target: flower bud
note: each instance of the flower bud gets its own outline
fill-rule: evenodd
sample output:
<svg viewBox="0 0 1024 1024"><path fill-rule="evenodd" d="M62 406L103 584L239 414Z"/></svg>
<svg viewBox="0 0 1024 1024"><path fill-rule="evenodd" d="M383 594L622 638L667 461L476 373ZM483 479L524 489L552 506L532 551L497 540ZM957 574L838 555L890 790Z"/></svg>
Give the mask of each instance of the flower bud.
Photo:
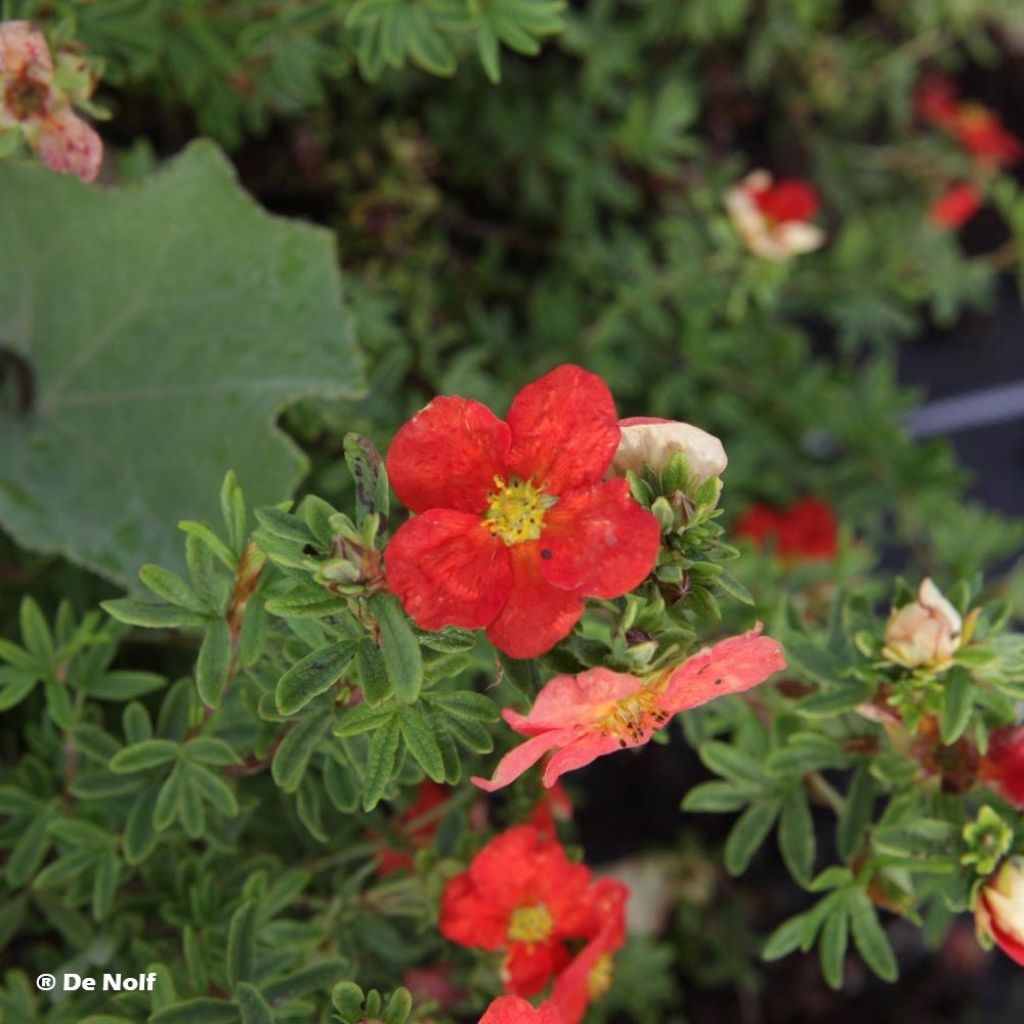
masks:
<svg viewBox="0 0 1024 1024"><path fill-rule="evenodd" d="M954 607L946 600L930 578L925 578L920 584L917 599L892 612L886 627L883 656L891 661L910 669L922 667L937 669L946 668L961 643L962 618Z"/></svg>
<svg viewBox="0 0 1024 1024"><path fill-rule="evenodd" d="M637 417L620 420L621 438L612 463L612 474L623 476L630 471L637 471L646 463L656 472L661 473L675 453L682 453L697 486L712 477L719 476L724 472L728 461L723 445L718 438L703 430L688 423L649 417Z"/></svg>
<svg viewBox="0 0 1024 1024"><path fill-rule="evenodd" d="M1005 953L1024 967L1024 858L1012 857L1005 861L997 872L988 878L978 893L975 914L976 930L980 944L988 948L993 942L999 945Z"/></svg>

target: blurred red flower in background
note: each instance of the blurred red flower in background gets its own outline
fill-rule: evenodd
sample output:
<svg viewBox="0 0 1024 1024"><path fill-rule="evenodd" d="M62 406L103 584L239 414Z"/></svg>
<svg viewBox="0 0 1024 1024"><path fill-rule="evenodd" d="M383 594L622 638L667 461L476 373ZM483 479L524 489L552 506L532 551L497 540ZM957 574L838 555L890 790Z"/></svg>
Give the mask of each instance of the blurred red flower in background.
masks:
<svg viewBox="0 0 1024 1024"><path fill-rule="evenodd" d="M735 536L748 538L761 548L772 547L782 559L796 561L828 560L834 558L837 550L838 521L832 507L826 502L816 497L804 497L784 510L762 503L757 503L749 507L736 524Z"/></svg>
<svg viewBox="0 0 1024 1024"><path fill-rule="evenodd" d="M994 730L989 737L988 750L981 760L978 776L1008 802L1020 810L1024 810L1024 726L1016 725Z"/></svg>
<svg viewBox="0 0 1024 1024"><path fill-rule="evenodd" d="M929 212L929 219L935 226L945 229L956 230L972 219L982 204L983 196L980 190L968 181L948 187L931 206Z"/></svg>
<svg viewBox="0 0 1024 1024"><path fill-rule="evenodd" d="M414 850L427 846L439 827L440 815L430 817L426 821L422 819L445 802L449 795L447 787L426 779L420 785L416 800L396 820L395 829L411 849L395 848L383 848L377 855L377 874L383 876L402 870L412 871L414 865ZM366 834L371 840L379 840L383 838L380 833L369 829Z"/></svg>
<svg viewBox="0 0 1024 1024"><path fill-rule="evenodd" d="M554 1004L548 1001L535 1008L523 998L512 996L501 996L494 1000L480 1020L478 1024L563 1024L563 1019Z"/></svg>

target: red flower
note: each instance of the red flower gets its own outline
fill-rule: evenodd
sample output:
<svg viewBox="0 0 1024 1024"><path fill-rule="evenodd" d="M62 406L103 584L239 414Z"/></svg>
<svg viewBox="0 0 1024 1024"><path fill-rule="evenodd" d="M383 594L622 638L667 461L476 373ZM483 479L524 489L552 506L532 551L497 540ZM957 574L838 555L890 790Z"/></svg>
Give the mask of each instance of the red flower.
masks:
<svg viewBox="0 0 1024 1024"><path fill-rule="evenodd" d="M562 1018L554 1004L548 1001L535 1008L524 999L514 996L501 996L494 1000L480 1020L478 1024L564 1024Z"/></svg>
<svg viewBox="0 0 1024 1024"><path fill-rule="evenodd" d="M502 968L508 993L527 997L539 993L570 960L565 940L589 936L593 915L588 898L592 884L587 866L569 861L562 846L530 825L513 827L490 842L474 858L467 871L450 879L441 900L440 931L446 938L461 945L493 951L506 950Z"/></svg>
<svg viewBox="0 0 1024 1024"><path fill-rule="evenodd" d="M399 529L386 549L387 582L420 628L435 630L447 625L486 629L493 644L515 658L539 656L567 635L583 613L584 597L613 598L636 588L653 568L661 538L657 520L632 499L626 479L602 480L615 454L621 434L611 394L599 377L576 366L564 365L526 386L515 398L504 422L479 402L456 397L438 397L399 430L386 459L394 492L417 515Z"/></svg>
<svg viewBox="0 0 1024 1024"><path fill-rule="evenodd" d="M382 877L400 870L411 871L414 866L413 851L427 846L440 825L440 816L432 816L423 822L425 815L442 805L448 798L447 788L430 780L426 780L420 785L416 801L399 816L395 829L413 850L386 848L377 853L377 873ZM368 838L378 840L382 838L380 833L371 830L366 833Z"/></svg>
<svg viewBox="0 0 1024 1024"><path fill-rule="evenodd" d="M613 979L614 953L620 949L625 940L625 905L629 891L623 884L609 879L602 879L595 884L592 905L594 909L594 931L586 946L579 952L568 967L556 978L551 999L559 1010L565 1024L579 1024L589 1004L603 997L609 989Z"/></svg>
<svg viewBox="0 0 1024 1024"><path fill-rule="evenodd" d="M762 548L772 545L783 559L811 561L833 559L837 550L838 523L832 508L825 502L815 497L806 497L799 500L787 509L777 509L762 503L752 505L738 521L735 530L737 536L749 538Z"/></svg>
<svg viewBox="0 0 1024 1024"><path fill-rule="evenodd" d="M953 82L945 76L937 76L926 81L917 92L915 103L919 115L954 138L966 151L977 157L980 164L990 167L1002 167L1014 165L1024 156L1024 147L1018 139L1005 129L997 115L987 107L976 103L966 103L959 100Z"/></svg>
<svg viewBox="0 0 1024 1024"><path fill-rule="evenodd" d="M990 735L988 749L981 761L979 775L994 791L1019 810L1024 810L1024 725L1000 727Z"/></svg>
<svg viewBox="0 0 1024 1024"><path fill-rule="evenodd" d="M976 213L982 204L983 196L979 189L968 181L948 187L932 205L929 212L929 218L932 224L943 229L956 230L969 221Z"/></svg>
<svg viewBox="0 0 1024 1024"><path fill-rule="evenodd" d="M502 716L515 731L530 738L500 759L491 781L475 777L471 780L481 788L491 792L507 785L553 750L557 750L543 773L544 785L551 787L563 773L588 765L600 756L647 743L655 731L664 727L676 713L704 704L718 696L741 692L764 681L770 674L786 666L778 643L761 636L759 628L702 650L675 669L650 682L604 668L591 669L577 676L560 675L544 685L527 717L507 708Z"/></svg>
<svg viewBox="0 0 1024 1024"><path fill-rule="evenodd" d="M800 179L782 179L762 190L754 192L753 198L759 210L773 223L782 223L811 220L819 210L820 204L818 193L810 183Z"/></svg>

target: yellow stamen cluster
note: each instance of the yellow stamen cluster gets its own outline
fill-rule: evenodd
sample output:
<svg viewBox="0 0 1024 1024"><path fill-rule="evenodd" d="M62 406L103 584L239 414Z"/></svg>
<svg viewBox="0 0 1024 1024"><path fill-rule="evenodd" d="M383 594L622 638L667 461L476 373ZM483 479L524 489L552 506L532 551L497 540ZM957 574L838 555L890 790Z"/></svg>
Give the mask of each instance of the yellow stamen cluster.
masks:
<svg viewBox="0 0 1024 1024"><path fill-rule="evenodd" d="M553 929L553 918L543 902L532 906L521 907L515 910L510 917L507 935L509 942L522 942L533 943L545 941L550 935Z"/></svg>
<svg viewBox="0 0 1024 1024"><path fill-rule="evenodd" d="M609 953L604 953L597 960L587 977L587 989L590 1000L596 1000L603 998L610 989L613 978L613 957Z"/></svg>
<svg viewBox="0 0 1024 1024"><path fill-rule="evenodd" d="M655 689L648 687L614 703L610 712L597 723L602 735L618 735L620 746L626 746L628 741L639 743L642 739L645 728L651 720L659 726L668 720L668 714L656 706L657 694Z"/></svg>
<svg viewBox="0 0 1024 1024"><path fill-rule="evenodd" d="M509 546L541 538L545 512L554 505L557 499L549 495L530 481L519 481L513 476L507 484L500 476L494 476L495 491L488 493L488 508L484 516L486 524L493 534L499 537Z"/></svg>

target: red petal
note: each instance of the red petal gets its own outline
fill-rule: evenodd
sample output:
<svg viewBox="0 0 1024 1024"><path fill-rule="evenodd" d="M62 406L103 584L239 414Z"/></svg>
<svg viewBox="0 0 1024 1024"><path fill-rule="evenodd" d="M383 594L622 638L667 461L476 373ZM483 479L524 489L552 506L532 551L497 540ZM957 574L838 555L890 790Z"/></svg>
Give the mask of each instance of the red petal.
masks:
<svg viewBox="0 0 1024 1024"><path fill-rule="evenodd" d="M583 612L583 601L574 593L554 587L543 577L538 541L507 547L511 560L512 578L508 600L487 630L489 638L496 647L515 658L535 657L549 650L569 633Z"/></svg>
<svg viewBox="0 0 1024 1024"><path fill-rule="evenodd" d="M509 993L523 997L533 996L544 990L554 974L563 969L569 961L569 955L560 942L549 942L539 943L513 943L502 966L506 989Z"/></svg>
<svg viewBox="0 0 1024 1024"><path fill-rule="evenodd" d="M986 909L988 913L988 926L993 939L1008 956L1020 965L1024 967L1024 944L999 926L996 915L991 911L991 907L986 900ZM985 899L984 892L980 899Z"/></svg>
<svg viewBox="0 0 1024 1024"><path fill-rule="evenodd" d="M508 458L510 470L523 480L531 479L549 493L559 494L569 489L599 482L609 467L620 439L621 434L611 393L600 377L575 365L563 365L523 388L513 401L506 419L512 433L512 447Z"/></svg>
<svg viewBox="0 0 1024 1024"><path fill-rule="evenodd" d="M546 878L563 872L568 862L563 848L556 842L549 841L533 826L521 825L509 829L495 838L476 855L469 869L476 891L486 896L494 907L510 912L517 908L543 902Z"/></svg>
<svg viewBox="0 0 1024 1024"><path fill-rule="evenodd" d="M546 514L544 531L539 541L542 559L541 570L548 581L558 587L601 598L614 598L633 589L647 577L656 561L660 544L660 527L657 519L632 498L627 480L620 478L593 487L570 491Z"/></svg>
<svg viewBox="0 0 1024 1024"><path fill-rule="evenodd" d="M727 639L697 653L674 671L661 704L664 709L674 714L703 704L720 696L742 692L761 683L773 673L787 667L781 647L775 640L761 636L759 626L745 634Z"/></svg>
<svg viewBox="0 0 1024 1024"><path fill-rule="evenodd" d="M479 891L471 876L471 872L465 872L454 877L448 882L442 897L439 927L441 934L450 941L472 948L481 948L494 951L504 948L507 942L508 908L497 904L488 893Z"/></svg>
<svg viewBox="0 0 1024 1024"><path fill-rule="evenodd" d="M810 220L818 211L820 203L816 190L808 183L799 179L782 179L769 188L755 194L755 203L764 215L776 223Z"/></svg>
<svg viewBox="0 0 1024 1024"><path fill-rule="evenodd" d="M983 200L983 195L976 186L967 181L947 188L943 193L930 207L929 216L931 223L940 228L954 230L959 228L973 217L980 207Z"/></svg>
<svg viewBox="0 0 1024 1024"><path fill-rule="evenodd" d="M436 630L446 625L480 629L492 622L505 603L513 583L507 547L487 530L480 517L463 512L435 509L414 518L399 528L385 549L385 566L388 585L401 601L406 611L422 629Z"/></svg>
<svg viewBox="0 0 1024 1024"><path fill-rule="evenodd" d="M523 998L515 996L501 996L493 1001L478 1024L562 1024L562 1019L556 1007L551 1002L544 1002L536 1009Z"/></svg>
<svg viewBox="0 0 1024 1024"><path fill-rule="evenodd" d="M509 427L481 403L457 397L440 397L435 399L399 430L388 452L386 462L391 485L402 502L414 512L445 508L481 513L487 508L487 492L494 490L494 476L507 477L506 459L511 445Z"/></svg>
<svg viewBox="0 0 1024 1024"><path fill-rule="evenodd" d="M571 733L550 730L520 744L501 758L490 781L476 776L470 780L478 787L488 792L493 792L508 785L534 765L550 750L571 739Z"/></svg>

